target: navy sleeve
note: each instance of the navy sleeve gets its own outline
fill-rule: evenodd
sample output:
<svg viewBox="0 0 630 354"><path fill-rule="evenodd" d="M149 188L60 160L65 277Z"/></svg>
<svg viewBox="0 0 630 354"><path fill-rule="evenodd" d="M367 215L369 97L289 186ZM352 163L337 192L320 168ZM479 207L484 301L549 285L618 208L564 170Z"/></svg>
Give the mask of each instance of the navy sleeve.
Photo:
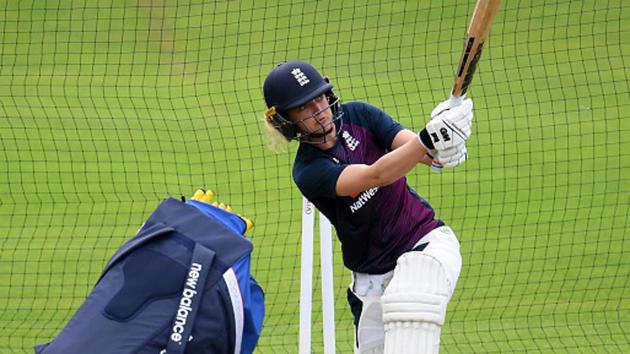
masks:
<svg viewBox="0 0 630 354"><path fill-rule="evenodd" d="M302 163L294 165L293 178L296 184L304 196L311 200L316 197L332 198L336 197L336 184L340 174L344 170L347 165L339 164L335 163L332 159L325 157L319 157L308 161L308 163Z"/></svg>
<svg viewBox="0 0 630 354"><path fill-rule="evenodd" d="M359 108L362 114L361 115L378 141L381 146L389 150L396 135L405 128L384 111L368 103L361 103Z"/></svg>

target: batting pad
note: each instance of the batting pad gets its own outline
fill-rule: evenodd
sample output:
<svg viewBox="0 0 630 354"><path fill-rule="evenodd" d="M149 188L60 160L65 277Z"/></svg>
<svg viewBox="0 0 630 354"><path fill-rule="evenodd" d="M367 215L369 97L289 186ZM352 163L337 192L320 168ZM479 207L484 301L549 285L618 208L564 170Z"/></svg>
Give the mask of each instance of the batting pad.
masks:
<svg viewBox="0 0 630 354"><path fill-rule="evenodd" d="M445 319L446 307L449 299L448 284L445 270L437 259L422 252L412 251L403 255L398 259L393 278L382 297L383 311L383 319L385 331L385 354L438 353L440 332Z"/></svg>

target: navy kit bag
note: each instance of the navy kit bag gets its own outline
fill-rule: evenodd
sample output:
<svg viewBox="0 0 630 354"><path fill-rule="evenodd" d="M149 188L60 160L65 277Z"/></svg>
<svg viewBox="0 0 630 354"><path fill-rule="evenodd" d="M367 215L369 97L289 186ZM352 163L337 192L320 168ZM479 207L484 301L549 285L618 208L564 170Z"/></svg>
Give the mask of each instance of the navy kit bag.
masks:
<svg viewBox="0 0 630 354"><path fill-rule="evenodd" d="M52 342L35 347L36 354L124 354L128 353L153 354L252 353L261 331L264 314L263 292L250 274L251 241L243 236L246 229L245 222L236 215L208 204L192 200L186 203L171 198L162 202L132 239L123 245L109 261L92 291L66 326Z"/></svg>

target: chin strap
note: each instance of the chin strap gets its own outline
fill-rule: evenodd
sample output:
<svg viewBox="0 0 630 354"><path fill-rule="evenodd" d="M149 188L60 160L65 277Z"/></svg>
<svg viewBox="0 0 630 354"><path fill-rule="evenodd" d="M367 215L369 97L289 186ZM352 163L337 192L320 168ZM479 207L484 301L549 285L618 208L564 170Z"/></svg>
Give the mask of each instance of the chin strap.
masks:
<svg viewBox="0 0 630 354"><path fill-rule="evenodd" d="M332 127L323 133L312 133L296 136L295 140L308 144L313 145L318 145L323 144L329 141L327 138L330 133L333 129ZM343 121L342 117L344 112L340 112L332 119L331 125L335 124L339 121L336 132L335 137L338 137L342 129L343 125ZM317 138L324 138L320 141L313 141L305 140L312 137ZM322 129L326 128L320 122Z"/></svg>

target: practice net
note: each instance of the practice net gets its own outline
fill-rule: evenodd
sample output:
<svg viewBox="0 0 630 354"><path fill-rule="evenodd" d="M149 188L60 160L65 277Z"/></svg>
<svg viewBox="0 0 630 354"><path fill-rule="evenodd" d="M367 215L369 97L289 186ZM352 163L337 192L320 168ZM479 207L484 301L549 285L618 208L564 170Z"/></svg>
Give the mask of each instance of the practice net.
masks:
<svg viewBox="0 0 630 354"><path fill-rule="evenodd" d="M344 101L363 100L380 107L414 131L423 128L433 107L448 96L475 1L208 1L190 0L88 1L2 1L0 17L0 353L24 353L56 336L84 300L111 254L132 235L164 197L190 196L199 186L215 190L218 198L255 222L252 272L265 290L267 314L257 353L297 352L298 323L301 196L289 177L296 143L286 153L274 154L268 149L262 126L262 82L274 65L288 59L308 60L335 83L335 91ZM630 350L630 297L628 245L630 186L630 2L622 0L584 1L503 1L469 92L475 103L474 133L469 143L469 160L461 167L438 174L418 165L409 176L409 184L432 204L440 218L453 227L461 241L464 265L442 334L442 352L622 352ZM352 352L353 325L344 294L351 277L341 264L339 242L334 240L335 304L338 352ZM313 352L322 352L321 328L313 327ZM316 279L313 322L322 321Z"/></svg>

